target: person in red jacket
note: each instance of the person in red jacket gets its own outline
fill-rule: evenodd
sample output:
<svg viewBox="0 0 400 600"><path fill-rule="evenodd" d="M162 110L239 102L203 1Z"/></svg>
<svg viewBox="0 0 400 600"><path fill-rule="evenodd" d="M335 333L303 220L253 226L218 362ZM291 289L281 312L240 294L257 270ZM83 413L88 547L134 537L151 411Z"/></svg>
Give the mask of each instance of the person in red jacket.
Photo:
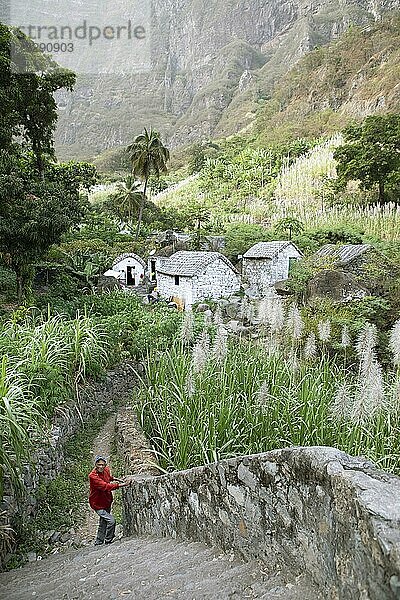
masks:
<svg viewBox="0 0 400 600"><path fill-rule="evenodd" d="M90 486L89 503L92 509L99 515L100 519L96 538L95 545L109 544L114 541L116 520L111 514L111 505L113 500L112 491L116 489L130 485L130 483L112 476L105 457L103 456L96 456L94 469L90 472L89 477Z"/></svg>

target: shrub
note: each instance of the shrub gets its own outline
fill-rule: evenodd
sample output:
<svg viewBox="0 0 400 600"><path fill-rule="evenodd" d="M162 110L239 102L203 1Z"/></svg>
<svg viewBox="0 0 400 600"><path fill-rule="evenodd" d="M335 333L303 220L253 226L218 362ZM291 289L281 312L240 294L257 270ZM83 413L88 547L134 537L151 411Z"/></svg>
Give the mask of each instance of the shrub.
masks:
<svg viewBox="0 0 400 600"><path fill-rule="evenodd" d="M228 226L225 233L225 243L224 254L236 263L238 255L244 254L251 246L260 241L268 241L273 239L273 234L271 231L260 225L240 223L238 224Z"/></svg>

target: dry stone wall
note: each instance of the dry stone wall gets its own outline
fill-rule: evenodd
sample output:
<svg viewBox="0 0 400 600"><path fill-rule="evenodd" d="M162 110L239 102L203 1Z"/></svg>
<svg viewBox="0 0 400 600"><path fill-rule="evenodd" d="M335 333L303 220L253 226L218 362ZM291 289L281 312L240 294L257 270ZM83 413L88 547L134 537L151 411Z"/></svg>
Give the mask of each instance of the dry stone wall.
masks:
<svg viewBox="0 0 400 600"><path fill-rule="evenodd" d="M37 510L36 492L40 483L52 481L62 470L65 464L64 451L65 444L69 438L78 432L84 422L101 412L112 412L115 403L121 403L124 399L130 399L133 387L137 382L136 370L140 366L127 362L108 372L104 379L88 383L80 389L77 397L59 407L53 419L47 442L38 449L37 453L32 458L32 463L25 466L23 474L23 497L17 499L10 485L6 486L4 497L0 505L0 512L3 524L11 524L15 514L24 515L25 519L34 518ZM0 571L9 557L10 548L6 544L0 545Z"/></svg>
<svg viewBox="0 0 400 600"><path fill-rule="evenodd" d="M260 558L277 567L284 564L300 574L306 572L321 589L321 598L347 600L379 600L400 598L400 479L377 470L372 464L359 458L353 458L333 448L313 447L278 450L256 455L231 459L189 470L140 480L127 489L124 498L125 533L130 534L147 534L186 538L198 540L237 552L247 558Z"/></svg>

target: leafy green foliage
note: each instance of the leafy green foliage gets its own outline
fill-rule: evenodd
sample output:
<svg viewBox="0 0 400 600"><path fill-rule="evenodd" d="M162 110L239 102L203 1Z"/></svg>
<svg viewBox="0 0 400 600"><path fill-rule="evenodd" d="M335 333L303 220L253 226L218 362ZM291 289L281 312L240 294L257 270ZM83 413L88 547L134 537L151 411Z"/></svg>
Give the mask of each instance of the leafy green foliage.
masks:
<svg viewBox="0 0 400 600"><path fill-rule="evenodd" d="M328 226L310 229L307 229L293 236L293 240L296 244L303 252L308 253L314 252L324 245L329 244L361 244L364 240L362 231L355 227L338 225L329 227Z"/></svg>
<svg viewBox="0 0 400 600"><path fill-rule="evenodd" d="M343 132L347 143L336 150L333 157L338 161L337 171L339 182L345 184L351 180L359 180L364 189L378 188L378 199L381 204L388 199L384 191L389 181L396 192L400 191L400 180L399 176L400 164L400 115L396 114L368 116L362 124L349 125Z"/></svg>
<svg viewBox="0 0 400 600"><path fill-rule="evenodd" d="M225 233L225 244L224 253L232 260L236 261L238 256L243 254L254 244L261 241L268 241L273 239L273 235L271 231L260 225L246 224L242 223L228 226Z"/></svg>
<svg viewBox="0 0 400 600"><path fill-rule="evenodd" d="M83 206L79 193L81 189L88 189L96 180L95 168L91 165L80 163L54 164L53 135L57 117L56 103L52 93L63 88L71 90L75 81L75 76L72 72L62 69L53 61L41 54L36 45L19 31L0 24L0 60L3 74L0 85L0 99L2 103L2 113L0 124L1 151L0 156L0 252L7 263L16 273L19 298L20 302L32 276L32 263L42 257L53 243L60 241L62 234L80 221L83 213Z"/></svg>
<svg viewBox="0 0 400 600"><path fill-rule="evenodd" d="M44 167L44 157L54 155L52 137L57 117L57 108L53 93L62 88L72 90L75 80L75 75L70 71L61 68L47 56L43 55L34 42L16 29L0 24L0 56L2 76L0 86L0 97L2 112L0 123L0 147L12 152L17 146L15 139L20 135L34 153L36 169L42 174Z"/></svg>
<svg viewBox="0 0 400 600"><path fill-rule="evenodd" d="M75 175L73 169L69 166L64 170L58 166L47 165L45 179L38 177L31 165L22 159L7 155L3 151L0 155L0 196L2 200L0 207L0 250L6 258L8 264L16 273L20 301L31 274L30 265L43 257L52 244L60 241L62 234L75 224L79 223L83 213L83 207L79 194L78 183L81 175Z"/></svg>
<svg viewBox="0 0 400 600"><path fill-rule="evenodd" d="M0 305L8 301L17 299L15 294L16 286L16 282L15 273L10 269L4 266L0 266Z"/></svg>
<svg viewBox="0 0 400 600"><path fill-rule="evenodd" d="M290 241L294 234L300 234L304 230L304 226L302 222L298 219L294 217L288 216L290 217L285 217L279 220L275 225L275 231L279 234L284 234Z"/></svg>

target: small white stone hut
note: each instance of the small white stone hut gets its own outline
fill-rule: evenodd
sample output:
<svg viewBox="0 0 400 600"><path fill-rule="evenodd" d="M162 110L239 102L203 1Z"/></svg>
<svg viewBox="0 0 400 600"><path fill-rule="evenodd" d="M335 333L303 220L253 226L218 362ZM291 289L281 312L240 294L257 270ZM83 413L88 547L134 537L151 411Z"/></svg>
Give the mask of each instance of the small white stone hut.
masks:
<svg viewBox="0 0 400 600"><path fill-rule="evenodd" d="M242 275L248 282L259 294L263 294L268 287L272 286L275 282L287 279L293 262L300 259L304 256L292 241L272 241L270 242L260 242L251 247L243 256L242 269Z"/></svg>
<svg viewBox="0 0 400 600"><path fill-rule="evenodd" d="M183 302L186 307L206 299L216 299L230 296L240 289L240 276L237 270L227 258L218 252L186 251L178 251L169 258L158 260L156 268L157 284L160 296L166 298L177 298Z"/></svg>
<svg viewBox="0 0 400 600"><path fill-rule="evenodd" d="M134 253L126 253L117 257L112 265L112 269L106 272L105 274L109 273L117 278L124 286L137 286L142 283L146 270L146 264L144 260ZM119 273L118 277L112 273Z"/></svg>

